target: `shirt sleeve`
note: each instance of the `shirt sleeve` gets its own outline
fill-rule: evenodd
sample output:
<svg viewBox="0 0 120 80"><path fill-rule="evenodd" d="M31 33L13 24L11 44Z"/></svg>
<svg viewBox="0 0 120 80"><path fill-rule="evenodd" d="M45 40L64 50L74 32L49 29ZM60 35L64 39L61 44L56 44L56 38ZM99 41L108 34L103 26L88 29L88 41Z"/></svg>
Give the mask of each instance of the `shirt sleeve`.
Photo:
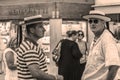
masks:
<svg viewBox="0 0 120 80"><path fill-rule="evenodd" d="M120 60L118 52L117 45L115 41L113 36L109 34L107 34L103 36L102 47L103 45L103 52L105 56L105 66L109 66L114 65L120 66Z"/></svg>
<svg viewBox="0 0 120 80"><path fill-rule="evenodd" d="M36 51L32 50L30 50L26 52L25 53L23 56L25 61L27 65L35 64L39 64L39 55Z"/></svg>

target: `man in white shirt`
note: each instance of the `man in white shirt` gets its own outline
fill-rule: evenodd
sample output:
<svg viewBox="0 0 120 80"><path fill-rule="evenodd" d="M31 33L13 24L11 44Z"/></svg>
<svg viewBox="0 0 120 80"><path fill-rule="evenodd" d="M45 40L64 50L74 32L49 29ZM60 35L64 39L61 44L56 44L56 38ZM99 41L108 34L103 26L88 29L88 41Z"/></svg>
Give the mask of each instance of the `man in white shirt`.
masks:
<svg viewBox="0 0 120 80"><path fill-rule="evenodd" d="M118 52L115 40L111 33L110 33L108 29L106 29L106 22L110 21L110 18L104 15L106 14L102 13L104 12L98 11L92 10L94 11L90 11L90 14L83 17L83 18L87 19L90 25L90 28L92 32L93 32L95 36L93 41L90 47L90 49L87 63L85 69L84 74L83 72L82 80L114 80L115 77L118 69L120 65L119 62L120 64L120 58L119 60Z"/></svg>

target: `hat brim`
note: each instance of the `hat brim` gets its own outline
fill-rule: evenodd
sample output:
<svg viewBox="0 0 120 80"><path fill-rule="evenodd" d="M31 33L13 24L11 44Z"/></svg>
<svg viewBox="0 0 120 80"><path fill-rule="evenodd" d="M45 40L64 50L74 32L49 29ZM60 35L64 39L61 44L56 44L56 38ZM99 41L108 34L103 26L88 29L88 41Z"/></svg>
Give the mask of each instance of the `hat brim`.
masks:
<svg viewBox="0 0 120 80"><path fill-rule="evenodd" d="M95 15L91 14L93 15L86 15L82 17L85 19L95 18L103 20L107 22L111 20L110 18L102 15Z"/></svg>
<svg viewBox="0 0 120 80"><path fill-rule="evenodd" d="M35 21L27 22L23 21L19 22L19 25L29 25L38 23L42 23L43 21L44 20L40 21Z"/></svg>
<svg viewBox="0 0 120 80"><path fill-rule="evenodd" d="M36 21L34 22L29 22L24 24L27 25L28 25L40 23L41 25L42 21Z"/></svg>
<svg viewBox="0 0 120 80"><path fill-rule="evenodd" d="M38 21L26 23L23 21L24 22L20 22L19 25L29 25L38 23L42 23L42 21Z"/></svg>

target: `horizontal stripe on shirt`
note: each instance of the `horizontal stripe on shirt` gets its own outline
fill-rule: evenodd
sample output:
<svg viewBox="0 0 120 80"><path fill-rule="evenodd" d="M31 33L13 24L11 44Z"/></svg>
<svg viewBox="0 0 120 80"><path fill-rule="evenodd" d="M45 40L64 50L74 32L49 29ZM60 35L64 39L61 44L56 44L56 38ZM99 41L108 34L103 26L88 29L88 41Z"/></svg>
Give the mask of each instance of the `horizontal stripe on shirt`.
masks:
<svg viewBox="0 0 120 80"><path fill-rule="evenodd" d="M18 57L18 65L17 70L18 68L18 76L20 79L21 80L21 79L26 80L34 79L33 80L36 78L33 78L28 68L29 65L38 64L39 65L39 69L42 71L46 72L47 71L47 67L45 55L46 54L42 53L40 47L37 45L36 45L30 41L28 40L24 40L21 44L17 51Z"/></svg>

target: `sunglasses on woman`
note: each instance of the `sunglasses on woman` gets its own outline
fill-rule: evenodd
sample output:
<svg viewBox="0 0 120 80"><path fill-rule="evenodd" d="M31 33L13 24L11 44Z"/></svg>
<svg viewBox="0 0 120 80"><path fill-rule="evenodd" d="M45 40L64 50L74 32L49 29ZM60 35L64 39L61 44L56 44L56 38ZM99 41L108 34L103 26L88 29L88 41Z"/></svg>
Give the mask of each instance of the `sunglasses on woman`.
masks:
<svg viewBox="0 0 120 80"><path fill-rule="evenodd" d="M83 36L83 34L78 34L78 36Z"/></svg>
<svg viewBox="0 0 120 80"><path fill-rule="evenodd" d="M94 23L94 24L98 24L99 20L97 19L91 19L87 21L91 24Z"/></svg>

